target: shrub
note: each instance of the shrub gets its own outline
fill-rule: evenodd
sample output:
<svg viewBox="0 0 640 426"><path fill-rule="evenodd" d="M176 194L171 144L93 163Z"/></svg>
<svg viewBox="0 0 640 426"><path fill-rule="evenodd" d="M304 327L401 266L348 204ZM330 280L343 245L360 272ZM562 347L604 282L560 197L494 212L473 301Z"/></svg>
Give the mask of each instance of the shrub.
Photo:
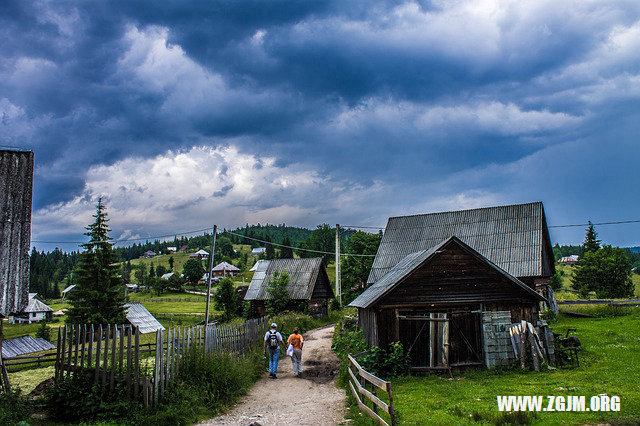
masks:
<svg viewBox="0 0 640 426"><path fill-rule="evenodd" d="M408 357L405 355L403 345L399 342L395 342L390 344L388 348L384 349L376 346L372 347L370 351L362 356L358 361L364 369L377 376L383 378L388 379L408 374L409 370L409 364Z"/></svg>
<svg viewBox="0 0 640 426"><path fill-rule="evenodd" d="M21 395L21 391L18 389L10 393L0 392L0 424L7 425L17 424L27 420L30 415L32 403Z"/></svg>
<svg viewBox="0 0 640 426"><path fill-rule="evenodd" d="M270 316L276 315L284 310L288 305L290 298L287 286L289 283L289 276L286 270L283 270L282 273L274 272L272 278L268 284L266 291L269 297L265 302L266 309Z"/></svg>

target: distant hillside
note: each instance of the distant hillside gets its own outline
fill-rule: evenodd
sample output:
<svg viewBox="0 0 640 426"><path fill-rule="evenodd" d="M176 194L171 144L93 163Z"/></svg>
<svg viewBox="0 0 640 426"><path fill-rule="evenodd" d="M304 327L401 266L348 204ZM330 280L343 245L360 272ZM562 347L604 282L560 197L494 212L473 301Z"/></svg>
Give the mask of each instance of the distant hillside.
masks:
<svg viewBox="0 0 640 426"><path fill-rule="evenodd" d="M635 246L637 247L628 247L627 249L632 252L635 253L640 253L640 246Z"/></svg>

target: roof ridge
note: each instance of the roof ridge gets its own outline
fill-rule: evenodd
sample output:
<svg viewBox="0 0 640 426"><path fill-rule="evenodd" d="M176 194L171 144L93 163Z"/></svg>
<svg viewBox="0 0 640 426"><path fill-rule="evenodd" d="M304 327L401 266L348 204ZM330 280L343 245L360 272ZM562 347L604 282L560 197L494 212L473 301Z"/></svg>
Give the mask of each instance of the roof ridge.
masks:
<svg viewBox="0 0 640 426"><path fill-rule="evenodd" d="M441 211L425 213L421 213L406 215L390 216L388 220L399 218L415 217L441 214L450 213L459 213L476 211L483 210L487 210L504 208L513 207L525 206L538 204L543 205L543 201L533 201L535 202L524 203L510 204L495 206L480 207L468 209L456 210Z"/></svg>

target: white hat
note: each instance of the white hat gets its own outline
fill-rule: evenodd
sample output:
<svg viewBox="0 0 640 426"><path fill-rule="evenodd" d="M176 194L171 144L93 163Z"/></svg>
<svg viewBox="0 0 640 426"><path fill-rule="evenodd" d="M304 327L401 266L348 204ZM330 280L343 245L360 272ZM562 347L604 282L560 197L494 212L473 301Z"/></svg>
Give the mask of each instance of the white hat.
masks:
<svg viewBox="0 0 640 426"><path fill-rule="evenodd" d="M277 328L277 324L275 322L271 324L271 328Z"/></svg>

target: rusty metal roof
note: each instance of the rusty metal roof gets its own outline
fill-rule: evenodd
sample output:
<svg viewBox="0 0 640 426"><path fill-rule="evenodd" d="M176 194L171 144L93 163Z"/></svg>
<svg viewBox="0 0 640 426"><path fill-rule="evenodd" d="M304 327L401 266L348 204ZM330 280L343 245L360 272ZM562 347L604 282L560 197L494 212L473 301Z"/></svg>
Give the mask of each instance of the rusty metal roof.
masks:
<svg viewBox="0 0 640 426"><path fill-rule="evenodd" d="M140 328L140 333L144 334L161 330L165 330L165 328L141 303L128 303L124 305L126 312L126 318L132 325Z"/></svg>
<svg viewBox="0 0 640 426"><path fill-rule="evenodd" d="M427 262L448 245L452 243L457 244L469 252L475 255L481 261L501 274L514 285L518 287L531 297L537 300L545 301L546 299L540 295L524 283L505 271L468 245L455 236L452 236L429 249L417 251L406 256L386 273L386 274L368 288L348 305L360 308L368 308L399 284L417 268Z"/></svg>
<svg viewBox="0 0 640 426"><path fill-rule="evenodd" d="M315 258L297 258L266 260L257 263L257 267L244 300L265 300L269 298L266 289L275 271L281 272L285 269L289 275L289 283L288 287L290 299L295 300L310 300L317 280L318 274L322 273L326 275L326 271L322 262L322 258L319 257Z"/></svg>
<svg viewBox="0 0 640 426"><path fill-rule="evenodd" d="M368 279L368 283L376 282L408 254L428 249L454 235L510 274L516 277L543 276L543 250L548 251L547 270L554 271L553 258L543 205L540 201L533 203L408 216L390 217Z"/></svg>
<svg viewBox="0 0 640 426"><path fill-rule="evenodd" d="M12 358L31 353L51 350L57 347L45 339L41 338L35 338L31 336L23 336L20 337L3 340L2 345L2 358L5 359Z"/></svg>
<svg viewBox="0 0 640 426"><path fill-rule="evenodd" d="M29 254L31 234L31 222L33 171L33 152L24 150L0 148L0 317L22 311L28 303L29 269Z"/></svg>

